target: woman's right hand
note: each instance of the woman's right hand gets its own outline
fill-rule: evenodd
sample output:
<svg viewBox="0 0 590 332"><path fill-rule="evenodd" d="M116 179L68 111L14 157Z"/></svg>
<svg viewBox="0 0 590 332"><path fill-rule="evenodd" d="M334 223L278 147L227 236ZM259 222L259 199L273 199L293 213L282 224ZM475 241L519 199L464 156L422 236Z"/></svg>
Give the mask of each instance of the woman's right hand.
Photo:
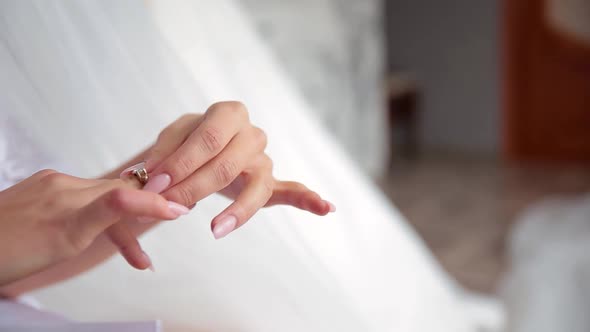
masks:
<svg viewBox="0 0 590 332"><path fill-rule="evenodd" d="M139 185L135 180L94 180L78 178L50 170L44 170L7 189L0 192L0 286L20 279L81 253L108 227L124 219L128 220L143 217L161 220L170 220L178 218L180 214L175 203L169 202L160 195L138 189ZM137 248L127 248L132 251Z"/></svg>

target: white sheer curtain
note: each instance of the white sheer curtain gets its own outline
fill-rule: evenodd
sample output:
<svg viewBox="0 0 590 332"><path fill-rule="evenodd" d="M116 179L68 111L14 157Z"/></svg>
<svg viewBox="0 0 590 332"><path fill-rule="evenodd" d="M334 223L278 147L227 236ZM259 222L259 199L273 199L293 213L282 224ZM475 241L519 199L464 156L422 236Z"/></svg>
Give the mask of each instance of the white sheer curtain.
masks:
<svg viewBox="0 0 590 332"><path fill-rule="evenodd" d="M0 109L17 117L44 145L47 150L81 175L95 175L120 162L149 143L163 126L183 113L203 111L209 103L221 99L241 99L250 107L253 121L267 130L270 142L268 151L275 161L278 176L302 180L336 203L339 212L323 219L293 209L277 208L264 210L238 232L221 241L214 241L209 230L209 219L229 202L215 195L200 202L193 213L180 221L164 224L141 240L152 257L158 273L133 271L118 257L78 278L35 293L46 306L78 320L163 319L167 330L297 331L475 331L481 319L464 303L461 290L449 279L406 223L317 122L310 109L257 36L241 11L232 1L149 1L155 20L140 1L2 1L0 10Z"/></svg>
<svg viewBox="0 0 590 332"><path fill-rule="evenodd" d="M366 171L375 176L384 170L386 153L386 115L383 83L384 71L384 28L382 24L384 5L382 0L243 0L239 0L248 13L254 20L258 32L271 47L277 58L290 76L294 78L296 84L317 115L358 164Z"/></svg>

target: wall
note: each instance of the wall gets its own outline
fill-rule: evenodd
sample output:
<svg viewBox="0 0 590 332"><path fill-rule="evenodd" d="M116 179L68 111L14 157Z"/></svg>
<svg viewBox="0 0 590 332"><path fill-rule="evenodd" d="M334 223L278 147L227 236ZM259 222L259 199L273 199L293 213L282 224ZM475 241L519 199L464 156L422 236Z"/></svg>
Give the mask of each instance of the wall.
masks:
<svg viewBox="0 0 590 332"><path fill-rule="evenodd" d="M387 11L388 38L390 51L389 61L392 65L411 70L422 87L423 95L420 125L421 135L420 142L428 148L473 152L497 152L499 148L500 123L498 75L498 22L499 7L497 1L469 0L446 1L426 0L389 0Z"/></svg>

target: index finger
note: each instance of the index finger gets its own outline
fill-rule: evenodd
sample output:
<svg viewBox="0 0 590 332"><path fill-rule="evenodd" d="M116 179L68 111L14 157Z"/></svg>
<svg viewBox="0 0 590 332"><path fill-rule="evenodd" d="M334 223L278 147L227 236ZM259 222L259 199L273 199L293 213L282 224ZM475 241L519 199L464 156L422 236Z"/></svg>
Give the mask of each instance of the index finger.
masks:
<svg viewBox="0 0 590 332"><path fill-rule="evenodd" d="M210 160L219 154L238 132L243 124L248 118L246 109L241 103L235 102L223 102L211 106L200 121L199 125L189 136L180 147L161 162L154 170L150 172L151 178L154 182L163 177L169 177L170 180L165 189L178 183L181 182Z"/></svg>

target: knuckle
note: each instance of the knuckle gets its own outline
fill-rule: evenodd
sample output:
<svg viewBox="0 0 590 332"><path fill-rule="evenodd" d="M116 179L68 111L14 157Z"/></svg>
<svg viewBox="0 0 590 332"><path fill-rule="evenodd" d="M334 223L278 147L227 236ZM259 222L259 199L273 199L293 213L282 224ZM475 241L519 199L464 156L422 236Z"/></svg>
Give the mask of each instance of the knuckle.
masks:
<svg viewBox="0 0 590 332"><path fill-rule="evenodd" d="M266 147L268 142L268 138L266 133L261 129L255 126L253 130L254 134L254 139L255 141L257 146L261 148L263 151Z"/></svg>
<svg viewBox="0 0 590 332"><path fill-rule="evenodd" d="M159 133L157 138L157 142L161 142L166 140L176 129L176 125L173 123L166 127Z"/></svg>
<svg viewBox="0 0 590 332"><path fill-rule="evenodd" d="M290 184L291 190L292 190L296 192L304 192L309 190L306 186L298 182L293 182L291 183Z"/></svg>
<svg viewBox="0 0 590 332"><path fill-rule="evenodd" d="M242 116L247 116L248 112L246 107L242 102L238 101L229 101L228 100L227 105L228 110L229 110L237 115Z"/></svg>
<svg viewBox="0 0 590 332"><path fill-rule="evenodd" d="M175 136L182 129L184 124L189 121L193 121L197 116L196 114L188 113L181 116L167 126L159 133L158 138L158 142L167 139L168 137Z"/></svg>
<svg viewBox="0 0 590 332"><path fill-rule="evenodd" d="M238 168L237 164L233 161L228 159L224 159L219 161L215 168L214 172L217 183L224 186L232 182L238 175Z"/></svg>
<svg viewBox="0 0 590 332"><path fill-rule="evenodd" d="M186 113L182 115L174 122L175 124L182 123L196 119L198 116L198 114L192 113Z"/></svg>
<svg viewBox="0 0 590 332"><path fill-rule="evenodd" d="M171 176L174 178L178 177L179 179L187 175L193 173L197 169L197 165L196 161L189 156L180 156L173 165L172 168Z"/></svg>
<svg viewBox="0 0 590 332"><path fill-rule="evenodd" d="M203 151L211 153L217 152L222 146L223 138L223 133L219 129L212 127L207 127L201 132L200 137L201 147Z"/></svg>
<svg viewBox="0 0 590 332"><path fill-rule="evenodd" d="M32 177L43 178L49 175L57 173L57 171L52 169L43 169L33 174Z"/></svg>
<svg viewBox="0 0 590 332"><path fill-rule="evenodd" d="M240 118L248 118L248 111L246 106L242 102L238 101L224 101L218 102L213 104L210 108L211 111L216 112L225 112L231 114Z"/></svg>
<svg viewBox="0 0 590 332"><path fill-rule="evenodd" d="M169 200L171 200L177 202L180 204L187 206L195 203L196 202L195 195L192 189L188 186L180 185L181 186L176 186L174 190L170 193L173 198Z"/></svg>
<svg viewBox="0 0 590 332"><path fill-rule="evenodd" d="M49 171L50 172L46 172L46 175L41 178L41 183L42 181L45 185L53 188L62 186L67 180L68 176L62 173Z"/></svg>

